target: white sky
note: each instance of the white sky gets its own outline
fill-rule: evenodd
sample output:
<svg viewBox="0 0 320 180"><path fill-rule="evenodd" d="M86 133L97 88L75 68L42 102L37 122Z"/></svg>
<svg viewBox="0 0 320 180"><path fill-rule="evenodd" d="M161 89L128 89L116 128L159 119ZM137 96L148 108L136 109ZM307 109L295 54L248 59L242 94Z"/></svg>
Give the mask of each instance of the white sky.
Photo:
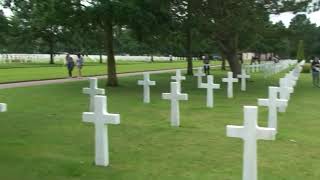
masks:
<svg viewBox="0 0 320 180"><path fill-rule="evenodd" d="M270 16L272 21L273 22L275 23L281 21L288 27L290 24L292 18L296 16L292 13L288 12L289 13L283 13L279 15L272 15ZM320 11L315 12L310 14L307 14L307 17L309 17L310 21L313 23L317 24L317 26L320 26Z"/></svg>
<svg viewBox="0 0 320 180"><path fill-rule="evenodd" d="M279 15L271 15L270 17L272 22L276 23L277 22L282 21L287 27L289 26L292 19L295 15L293 13L287 12L289 13L283 13ZM320 11L318 11L307 15L312 23L314 23L318 25L316 26L320 26ZM8 9L3 9L4 12L6 16L11 16L12 14L12 12Z"/></svg>

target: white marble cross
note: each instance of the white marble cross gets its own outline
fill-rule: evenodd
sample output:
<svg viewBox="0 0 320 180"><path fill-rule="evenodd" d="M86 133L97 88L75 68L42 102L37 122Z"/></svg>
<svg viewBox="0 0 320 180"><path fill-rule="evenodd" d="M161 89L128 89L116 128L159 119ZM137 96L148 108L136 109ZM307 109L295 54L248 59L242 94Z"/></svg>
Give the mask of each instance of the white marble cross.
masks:
<svg viewBox="0 0 320 180"><path fill-rule="evenodd" d="M109 114L107 111L107 100L106 96L95 96L95 107L94 112L84 112L82 118L84 123L85 122L94 123L95 129L95 164L98 166L108 166L109 162L109 153L108 134L108 130L106 126L108 124L120 124L120 115L118 114Z"/></svg>
<svg viewBox="0 0 320 180"><path fill-rule="evenodd" d="M236 77L241 78L241 91L246 91L246 79L248 79L252 76L246 74L246 73L245 69L242 69L242 73Z"/></svg>
<svg viewBox="0 0 320 180"><path fill-rule="evenodd" d="M7 105L4 103L0 103L0 112L6 112L7 110Z"/></svg>
<svg viewBox="0 0 320 180"><path fill-rule="evenodd" d="M178 127L180 126L180 114L179 101L182 100L188 100L188 94L181 94L179 85L180 86L178 82L171 82L171 93L163 93L162 96L163 99L171 100L171 126Z"/></svg>
<svg viewBox="0 0 320 180"><path fill-rule="evenodd" d="M214 89L220 89L220 84L215 84L214 81L214 77L212 75L208 75L210 76L207 76L207 83L201 83L200 88L204 88L207 89L207 107L214 107Z"/></svg>
<svg viewBox="0 0 320 180"><path fill-rule="evenodd" d="M280 87L279 85L279 94L280 99L283 99L290 100L290 93L291 95L294 91L295 90L291 87L290 86L288 83L288 82L287 78L280 78L279 83Z"/></svg>
<svg viewBox="0 0 320 180"><path fill-rule="evenodd" d="M176 70L176 75L171 77L172 80L174 80L179 83L179 86L180 90L178 91L181 91L181 82L182 80L186 80L186 77L181 75L181 70L179 69Z"/></svg>
<svg viewBox="0 0 320 180"><path fill-rule="evenodd" d="M255 69L254 64L252 64L249 66L250 68L251 73L254 73L255 71Z"/></svg>
<svg viewBox="0 0 320 180"><path fill-rule="evenodd" d="M227 83L227 88L228 98L233 98L233 83L238 82L238 79L234 78L233 77L233 72L228 72L228 78L223 78L222 81Z"/></svg>
<svg viewBox="0 0 320 180"><path fill-rule="evenodd" d="M239 138L243 139L244 143L243 160L243 180L257 180L258 175L257 168L257 140L274 140L275 138L276 130L273 128L263 128L259 127L257 122L258 112L258 108L255 106L244 106L244 126L233 126L231 125L227 126L227 136L230 137Z"/></svg>
<svg viewBox="0 0 320 180"><path fill-rule="evenodd" d="M279 87L279 97L280 99L284 99L289 101L290 99L290 94L294 92L294 89L291 87L289 87L288 82L286 79L287 78L280 78ZM279 112L286 112L286 107L279 107Z"/></svg>
<svg viewBox="0 0 320 180"><path fill-rule="evenodd" d="M105 94L105 90L103 89L98 88L98 79L96 78L89 78L90 86L90 88L83 88L83 92L84 94L88 94L90 97L90 111L93 112L95 108L94 107L94 97L97 95L103 95Z"/></svg>
<svg viewBox="0 0 320 180"><path fill-rule="evenodd" d="M259 72L260 71L259 67L260 69L260 65L258 64L254 64L255 72Z"/></svg>
<svg viewBox="0 0 320 180"><path fill-rule="evenodd" d="M197 68L197 72L194 76L198 77L197 78L197 87L200 88L202 81L202 77L206 76L206 75L204 72L203 74L202 67L198 67L200 68Z"/></svg>
<svg viewBox="0 0 320 180"><path fill-rule="evenodd" d="M143 87L143 97L144 97L143 99L144 103L150 103L150 86L155 86L156 84L156 82L155 81L151 81L150 78L150 74L146 72L144 74L143 72L144 78L144 80L140 80L138 81L138 85L142 85Z"/></svg>
<svg viewBox="0 0 320 180"><path fill-rule="evenodd" d="M296 84L296 82L295 81L291 79L289 75L286 75L285 78L287 82L288 87L292 87L293 88Z"/></svg>
<svg viewBox="0 0 320 180"><path fill-rule="evenodd" d="M290 79L292 87L295 87L297 85L298 77L294 76L291 71L290 73L286 74L286 76L285 77L289 79Z"/></svg>
<svg viewBox="0 0 320 180"><path fill-rule="evenodd" d="M278 95L279 89L278 87L269 87L269 95L268 99L258 99L258 105L260 106L264 106L268 107L268 126L269 128L273 128L277 130L277 109L282 107L286 107L288 103L288 100L282 99L278 99Z"/></svg>

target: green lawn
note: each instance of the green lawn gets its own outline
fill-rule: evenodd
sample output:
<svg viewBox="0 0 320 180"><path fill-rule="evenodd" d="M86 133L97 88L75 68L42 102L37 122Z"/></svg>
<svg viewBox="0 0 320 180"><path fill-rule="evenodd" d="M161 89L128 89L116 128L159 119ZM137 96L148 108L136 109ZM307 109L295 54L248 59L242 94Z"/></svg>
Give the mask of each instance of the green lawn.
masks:
<svg viewBox="0 0 320 180"><path fill-rule="evenodd" d="M63 78L67 77L67 71L66 67L61 64L52 65L44 64L33 64L0 64L0 83L5 83L21 81L39 80L48 79ZM117 73L123 73L139 71L152 70L170 69L181 68L186 68L187 64L186 62L182 61L170 63L171 62L156 62L152 63L148 62L129 62L124 61L118 62L117 69ZM107 71L106 64L88 63L83 70L83 76L104 75ZM194 66L201 66L203 62L199 61L194 61ZM211 64L219 64L221 63L216 61ZM74 75L77 75L77 69L74 70Z"/></svg>
<svg viewBox="0 0 320 180"><path fill-rule="evenodd" d="M81 123L81 114L88 109L88 97L81 94L81 88L88 86L88 82L83 82L14 89L0 90L0 102L8 103L9 112L0 113L0 180L103 180L107 179L114 180L239 180L242 176L242 152L243 144L240 139L226 137L225 125L243 125L242 105L256 105L257 98L267 98L267 86L276 84L277 76L265 81L260 74L255 74L248 86L248 92L240 92L238 85L235 91L235 98L231 100L226 98L226 86L222 85L222 90L217 90L215 96L216 107L212 109L205 108L205 89L196 89L196 78L189 78L182 86L183 91L189 94L189 101L181 102L181 128L170 128L169 117L169 101L161 99L161 93L169 91L169 73L161 75L152 75L150 79L157 80L157 86L152 88L152 103L148 105L142 104L142 88L136 85L138 79L143 77L129 77L120 79L121 86L117 88L107 88L109 113L121 113L121 125L109 125L110 155L110 167L105 168L93 166L94 154L94 129L92 124ZM320 179L320 160L319 156L320 144L319 131L320 127L319 98L320 89L311 87L310 75L303 74L288 107L287 113L279 114L279 131L276 141L259 141L258 149L259 163L259 180L315 180ZM259 108L260 114L260 126L266 126L267 108ZM215 80L219 83L226 72L215 72ZM101 86L106 82L100 81Z"/></svg>

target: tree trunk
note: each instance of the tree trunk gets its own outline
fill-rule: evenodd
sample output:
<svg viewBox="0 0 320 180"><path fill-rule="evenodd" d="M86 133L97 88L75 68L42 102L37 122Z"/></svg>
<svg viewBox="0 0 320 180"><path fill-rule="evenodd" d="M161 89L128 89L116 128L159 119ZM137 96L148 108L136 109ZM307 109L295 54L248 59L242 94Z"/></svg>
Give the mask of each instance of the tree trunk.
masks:
<svg viewBox="0 0 320 180"><path fill-rule="evenodd" d="M154 57L155 56L151 55L151 60L150 58L151 62L154 62Z"/></svg>
<svg viewBox="0 0 320 180"><path fill-rule="evenodd" d="M50 53L50 64L55 64L54 59L54 55L51 51Z"/></svg>
<svg viewBox="0 0 320 180"><path fill-rule="evenodd" d="M101 65L103 62L102 52L100 50L99 55L99 59L100 57L99 61Z"/></svg>
<svg viewBox="0 0 320 180"><path fill-rule="evenodd" d="M230 68L233 73L234 77L237 77L238 74L241 74L241 65L238 60L237 55L237 53L235 52L231 53L229 53L225 56L227 56L228 63L229 61Z"/></svg>
<svg viewBox="0 0 320 180"><path fill-rule="evenodd" d="M191 75L192 77L193 73L193 68L192 53L192 33L190 27L187 31L187 75Z"/></svg>
<svg viewBox="0 0 320 180"><path fill-rule="evenodd" d="M50 54L50 60L49 64L55 64L54 59L54 50L53 46L54 46L52 41L50 39L49 46L50 50L49 48Z"/></svg>
<svg viewBox="0 0 320 180"><path fill-rule="evenodd" d="M105 21L105 40L107 55L107 63L108 75L107 86L111 86L113 87L118 86L118 83L116 71L116 65L114 53L113 40L113 29L112 20L110 19Z"/></svg>
<svg viewBox="0 0 320 180"><path fill-rule="evenodd" d="M221 54L222 61L221 66L221 70L224 70L225 72L226 68L226 58L224 54L222 52Z"/></svg>

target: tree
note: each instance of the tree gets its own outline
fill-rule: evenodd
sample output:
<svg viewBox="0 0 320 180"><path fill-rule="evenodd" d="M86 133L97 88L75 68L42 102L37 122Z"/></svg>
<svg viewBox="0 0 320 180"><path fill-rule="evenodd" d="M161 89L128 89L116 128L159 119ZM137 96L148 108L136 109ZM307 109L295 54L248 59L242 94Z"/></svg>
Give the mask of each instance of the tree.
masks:
<svg viewBox="0 0 320 180"><path fill-rule="evenodd" d="M292 20L289 27L290 37L289 36L291 46L290 48L291 52L291 56L296 56L297 50L297 44L299 44L300 40L304 40L303 41L305 48L305 55L308 57L314 55L313 48L318 43L317 38L317 28L315 24L312 24L305 14L300 14L293 18Z"/></svg>
<svg viewBox="0 0 320 180"><path fill-rule="evenodd" d="M73 22L69 22L67 17L72 17L73 12L71 8L64 8L67 7L73 7L73 0L60 1L62 0L49 0L45 1L31 0L27 1L21 0L5 0L5 5L9 7L13 12L15 17L26 27L31 29L31 35L33 39L40 39L40 41L44 42L47 47L48 51L50 55L50 64L53 64L54 62L55 47L58 42L63 30L62 28L69 24ZM44 47L41 48L45 49Z"/></svg>
<svg viewBox="0 0 320 180"><path fill-rule="evenodd" d="M187 58L187 75L193 75L193 64L192 60L195 53L195 45L196 47L198 42L195 38L198 31L199 33L199 27L201 26L201 22L204 20L203 17L203 9L206 4L205 1L201 0L173 0L171 10L172 8L172 17L174 22L174 26L180 30L176 32L182 33L184 42L185 55Z"/></svg>
<svg viewBox="0 0 320 180"><path fill-rule="evenodd" d="M297 60L301 61L304 60L305 60L304 51L304 42L305 41L301 40L299 42L297 53Z"/></svg>
<svg viewBox="0 0 320 180"><path fill-rule="evenodd" d="M4 15L3 11L0 10L0 30L1 28L0 35L0 52L2 52L6 50L6 48L8 41L7 43L7 38L9 31L9 22L8 20Z"/></svg>
<svg viewBox="0 0 320 180"><path fill-rule="evenodd" d="M215 39L223 56L225 56L235 76L241 72L241 68L240 63L238 59L238 52L240 52L255 44L255 41L268 20L268 14L262 5L253 0L246 1L236 0L227 0L223 1L217 0L208 0L208 4L206 9L207 23L208 29L212 29L211 32L211 38Z"/></svg>
<svg viewBox="0 0 320 180"><path fill-rule="evenodd" d="M241 67L237 57L239 52L244 51L253 47L261 40L263 36L262 32L264 32L266 26L269 22L269 15L272 13L279 13L285 11L296 11L300 9L305 9L310 0L300 1L298 2L293 0L291 1L261 1L249 0L245 1L239 0L208 0L206 8L207 23L205 24L210 29L212 29L211 37L215 39L219 45L220 50L226 57L229 63L231 69L234 73L235 76L241 72Z"/></svg>

